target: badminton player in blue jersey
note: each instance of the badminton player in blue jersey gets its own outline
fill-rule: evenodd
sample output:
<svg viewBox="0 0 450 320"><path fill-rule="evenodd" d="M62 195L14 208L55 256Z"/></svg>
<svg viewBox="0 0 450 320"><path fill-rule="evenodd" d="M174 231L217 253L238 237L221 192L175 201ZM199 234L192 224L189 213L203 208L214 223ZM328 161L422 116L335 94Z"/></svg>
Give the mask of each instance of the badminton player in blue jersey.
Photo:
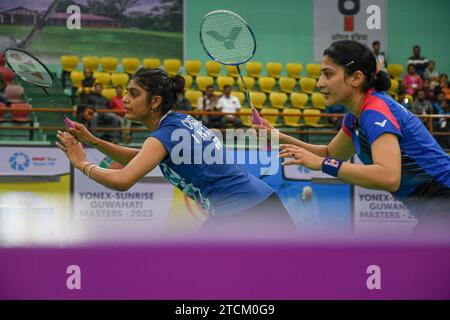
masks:
<svg viewBox="0 0 450 320"><path fill-rule="evenodd" d="M321 170L326 173L340 178L349 183L367 188L389 191L397 199L403 202L407 207L419 220L416 230L423 231L431 227L450 231L450 158L438 144L419 119L395 101L385 92L390 86L390 80L387 74L376 69L376 59L367 47L355 41L336 41L324 51L321 67L321 75L316 85L325 96L327 105L344 104L349 111L343 121L342 128L328 145L311 145L279 132L280 141L286 143L281 145L280 158L288 158L282 165L302 165L313 170ZM345 162L356 153L364 165ZM263 127L273 129L265 120Z"/></svg>
<svg viewBox="0 0 450 320"><path fill-rule="evenodd" d="M240 227L248 229L240 231L282 231L293 229L293 224L288 213L275 193L266 183L247 172L242 166L235 164L225 164L225 149L214 134L191 116L172 111L178 94L184 90L184 78L180 76L170 77L164 70L141 68L133 75L127 89L127 95L123 98L127 119L141 123L151 132L140 149L128 148L108 142L95 137L81 124L75 123L75 128L69 131L80 140L93 146L113 159L124 165L124 169L116 170L104 169L86 161L82 147L69 133L59 132L57 136L60 141L57 145L64 151L74 167L78 169L95 181L110 188L125 191L158 165L168 181L200 204L210 213L210 217L204 224L204 229L213 230L236 231ZM223 161L212 161L203 157L210 154ZM181 136L186 147L186 138L188 148L180 149Z"/></svg>

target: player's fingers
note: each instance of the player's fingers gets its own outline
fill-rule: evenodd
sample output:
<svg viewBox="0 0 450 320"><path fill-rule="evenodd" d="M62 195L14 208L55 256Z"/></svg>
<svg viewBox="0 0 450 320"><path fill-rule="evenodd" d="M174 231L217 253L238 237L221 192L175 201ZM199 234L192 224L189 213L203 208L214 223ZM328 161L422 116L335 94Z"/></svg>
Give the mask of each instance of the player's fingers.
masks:
<svg viewBox="0 0 450 320"><path fill-rule="evenodd" d="M298 165L301 163L297 160L289 160L282 162L283 167L284 166L293 165Z"/></svg>
<svg viewBox="0 0 450 320"><path fill-rule="evenodd" d="M67 148L58 142L55 142L56 146L62 150L63 152L67 152Z"/></svg>

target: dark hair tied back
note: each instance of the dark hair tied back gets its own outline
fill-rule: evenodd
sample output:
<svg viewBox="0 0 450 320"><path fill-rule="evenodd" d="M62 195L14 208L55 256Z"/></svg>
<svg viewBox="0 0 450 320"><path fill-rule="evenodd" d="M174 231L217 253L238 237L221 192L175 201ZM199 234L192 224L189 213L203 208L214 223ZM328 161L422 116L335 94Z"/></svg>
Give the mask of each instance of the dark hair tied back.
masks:
<svg viewBox="0 0 450 320"><path fill-rule="evenodd" d="M323 54L329 57L338 65L344 67L346 77L352 75L357 71L361 71L365 77L365 81L362 90L365 92L372 88L378 91L385 91L390 88L391 82L389 75L385 72L381 71L377 71L377 65L375 56L366 46L356 41L346 40L333 42L330 47L325 50Z"/></svg>

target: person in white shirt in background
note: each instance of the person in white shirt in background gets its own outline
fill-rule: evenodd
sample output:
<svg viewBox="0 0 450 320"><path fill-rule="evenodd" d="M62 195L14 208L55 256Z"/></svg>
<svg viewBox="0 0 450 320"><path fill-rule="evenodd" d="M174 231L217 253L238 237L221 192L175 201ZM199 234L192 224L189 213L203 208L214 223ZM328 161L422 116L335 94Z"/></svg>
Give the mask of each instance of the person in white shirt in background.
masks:
<svg viewBox="0 0 450 320"><path fill-rule="evenodd" d="M374 41L372 44L373 54L375 55L377 64L377 69L386 72L387 70L387 61L385 53L380 51L380 42L378 41Z"/></svg>
<svg viewBox="0 0 450 320"><path fill-rule="evenodd" d="M240 111L241 105L239 99L236 97L231 95L231 86L225 84L224 89L224 93L219 99L217 103L217 108L221 110L222 112L227 113L235 113ZM242 127L242 121L238 115L228 114L224 116L227 122L227 123L231 123L236 128Z"/></svg>

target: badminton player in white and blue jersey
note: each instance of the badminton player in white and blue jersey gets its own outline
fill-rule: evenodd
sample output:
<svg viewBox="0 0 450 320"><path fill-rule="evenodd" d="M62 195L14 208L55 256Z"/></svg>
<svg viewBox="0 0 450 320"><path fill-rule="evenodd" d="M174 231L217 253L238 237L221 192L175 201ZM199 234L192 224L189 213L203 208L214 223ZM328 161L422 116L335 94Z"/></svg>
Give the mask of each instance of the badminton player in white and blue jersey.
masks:
<svg viewBox="0 0 450 320"><path fill-rule="evenodd" d="M266 183L249 173L241 165L225 163L225 151L221 143L214 134L191 116L172 111L178 93L184 91L184 78L180 76L170 77L164 70L142 68L133 75L128 86L127 95L123 98L127 119L140 122L151 131L140 150L116 145L94 137L83 125L75 123L75 128L69 131L83 141L90 144L113 159L125 165L123 169L110 171L86 162L81 144L74 143L72 137L66 133L57 133L61 143L57 144L67 155L74 167L81 170L92 179L108 187L119 190L126 190L158 165L169 182L199 203L211 215L204 225L204 229L236 231L240 227L252 232L257 229L265 232L269 230L282 232L292 229L294 225L276 194ZM213 161L203 158L205 154L214 156L213 160L222 159L222 161ZM179 150L181 143L186 149Z"/></svg>

